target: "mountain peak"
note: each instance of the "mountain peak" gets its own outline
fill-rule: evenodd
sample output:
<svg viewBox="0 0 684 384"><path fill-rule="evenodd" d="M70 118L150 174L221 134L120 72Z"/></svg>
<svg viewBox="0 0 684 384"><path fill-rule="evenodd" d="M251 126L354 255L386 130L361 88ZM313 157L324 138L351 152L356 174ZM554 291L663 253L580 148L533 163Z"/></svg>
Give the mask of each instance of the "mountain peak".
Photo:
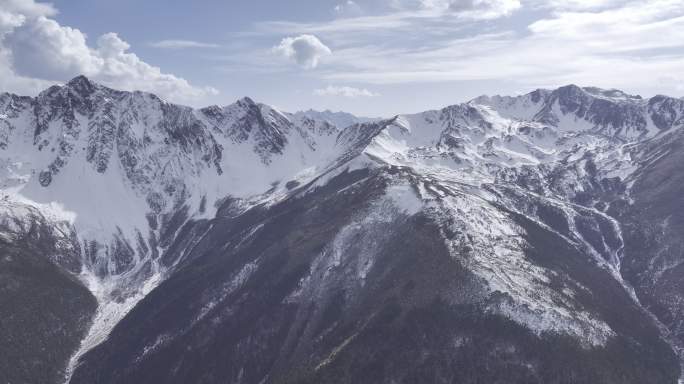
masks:
<svg viewBox="0 0 684 384"><path fill-rule="evenodd" d="M87 84L92 84L92 82L89 78L84 75L78 75L70 80L67 84L68 85Z"/></svg>
<svg viewBox="0 0 684 384"><path fill-rule="evenodd" d="M671 168L680 163L678 135L655 137L659 130L684 127L684 103L670 98L656 104L617 100L623 93L572 85L515 96L498 96L436 110L371 121L342 112L310 111L288 114L246 96L225 107L210 106L201 110L165 103L151 93L117 91L80 76L22 104L0 97L0 244L12 239L41 240L27 254L45 254L86 280L98 306L77 321L85 327L72 338L68 373L75 369L72 383L93 383L102 373L114 372L115 382L134 382L142 376L156 382L199 382L202 377L145 371L157 360L183 365L187 356L174 356L178 344L199 346L188 353L208 359L206 365L186 365L181 371L206 370L211 377L229 377L231 372L245 372L244 382L255 382L281 370L260 364L263 360L291 362L301 372L321 370L322 380L335 374L326 363L340 341L355 337L332 365L367 352L378 340L365 338L364 325L388 309L386 299L399 291L410 298L391 303L390 328L398 332L388 347L417 352L408 361L422 358L425 350L446 352L435 360L481 353L498 359L503 344L522 365L545 370L539 362L549 351L529 354L529 346L546 346L559 353L548 364L577 364L578 377L584 377L586 358L627 353L614 345L630 345L629 364L607 366L605 373L620 372L645 359L664 362L678 375L676 360L649 352L647 342L663 344L645 311L640 311L620 273L622 258L644 250L625 248L645 238L628 228L659 228L683 201L662 207L664 214L647 222L625 222L625 232L608 214L615 211L628 220L650 209L651 188L667 188L664 198L680 197L678 184L662 182L662 173L652 171L652 162ZM33 211L63 223L53 244L42 245L48 232L33 224ZM429 329L431 344L394 343L415 330ZM644 380L636 374L654 377L662 366L646 371L638 366L632 383L662 383L662 379ZM18 322L14 329L63 327L77 320L54 322L47 325ZM469 341L494 334L491 352ZM443 327L423 327L419 320L437 315ZM242 353L245 337L264 341ZM329 307L343 306L343 316L328 316ZM300 355L290 345L318 346ZM190 293L168 304L176 288ZM287 372L268 379L277 382L293 377ZM48 353L39 343L33 361ZM491 329L470 327L483 319ZM435 308L432 297L449 297ZM401 381L402 377L380 377L377 381ZM206 334L220 336L207 345ZM392 359L392 368L406 364ZM461 381L455 375L441 382ZM645 244L658 244L656 236Z"/></svg>
<svg viewBox="0 0 684 384"><path fill-rule="evenodd" d="M574 92L580 92L584 90L583 88L573 83L571 83L566 85L558 87L557 90L561 91Z"/></svg>
<svg viewBox="0 0 684 384"><path fill-rule="evenodd" d="M553 93L557 94L560 97L581 97L589 94L582 88L574 84L570 84L557 88Z"/></svg>
<svg viewBox="0 0 684 384"><path fill-rule="evenodd" d="M569 84L553 89L539 88L529 93L517 96L503 96L499 95L493 96L483 95L472 100L474 103L489 103L495 100L507 100L511 101L516 99L523 98L528 99L534 103L546 102L550 97L554 99L560 99L564 101L572 100L577 101L584 100L588 102L597 98L615 101L631 101L638 102L644 99L639 95L632 95L618 89L606 89L592 86L584 87L574 84Z"/></svg>
<svg viewBox="0 0 684 384"><path fill-rule="evenodd" d="M93 92L98 85L83 75L79 75L70 80L66 85L68 87L72 89L81 94L88 94Z"/></svg>
<svg viewBox="0 0 684 384"><path fill-rule="evenodd" d="M258 104L254 101L254 100L247 96L245 96L236 101L236 104L240 106L248 107L252 107Z"/></svg>

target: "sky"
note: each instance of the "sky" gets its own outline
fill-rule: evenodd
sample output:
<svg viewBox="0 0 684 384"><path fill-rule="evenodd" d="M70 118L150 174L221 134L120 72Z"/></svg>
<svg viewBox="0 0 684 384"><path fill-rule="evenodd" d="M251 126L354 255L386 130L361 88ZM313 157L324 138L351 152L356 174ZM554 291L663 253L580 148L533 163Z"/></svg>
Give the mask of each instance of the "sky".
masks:
<svg viewBox="0 0 684 384"><path fill-rule="evenodd" d="M80 74L116 89L151 91L171 102L196 106L225 105L245 96L290 112L308 109L345 111L364 116L381 117L440 108L485 94L513 95L570 84L615 88L647 97L657 94L684 97L684 0L231 0L55 0L48 2L33 0L0 0L0 90L33 96L54 83L63 83Z"/></svg>

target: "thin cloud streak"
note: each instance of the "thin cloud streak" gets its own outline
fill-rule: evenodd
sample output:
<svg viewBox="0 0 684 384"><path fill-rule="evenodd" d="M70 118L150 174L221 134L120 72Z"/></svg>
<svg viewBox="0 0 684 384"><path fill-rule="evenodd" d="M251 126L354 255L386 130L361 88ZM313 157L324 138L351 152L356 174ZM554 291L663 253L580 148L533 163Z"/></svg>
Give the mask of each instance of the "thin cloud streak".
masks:
<svg viewBox="0 0 684 384"><path fill-rule="evenodd" d="M324 88L314 90L313 94L317 96L339 96L348 98L369 97L376 97L380 95L365 88L358 88L347 86L333 86L331 85Z"/></svg>
<svg viewBox="0 0 684 384"><path fill-rule="evenodd" d="M220 48L221 46L217 44L211 43L202 42L191 40L177 40L171 39L169 40L163 40L151 43L149 45L155 48L168 49L179 49L202 48Z"/></svg>
<svg viewBox="0 0 684 384"><path fill-rule="evenodd" d="M579 1L556 9L519 30L509 29L486 33L476 31L470 35L463 25L441 26L463 37L455 38L447 33L434 35L431 24L445 19L399 13L387 15L337 20L330 23L271 23L268 27L278 30L316 31L332 43L336 54L328 59L326 68L319 73L323 81L346 81L371 84L391 84L475 80L512 80L524 84L561 84L566 81L609 85L613 87L645 87L657 80L655 76L673 76L676 80L684 63L684 54L659 54L660 50L682 48L684 39L684 4L679 1L667 0L622 2L605 1L593 7ZM402 30L414 30L424 44L396 40L380 43L374 38L373 25L390 34ZM336 36L344 36L339 42Z"/></svg>

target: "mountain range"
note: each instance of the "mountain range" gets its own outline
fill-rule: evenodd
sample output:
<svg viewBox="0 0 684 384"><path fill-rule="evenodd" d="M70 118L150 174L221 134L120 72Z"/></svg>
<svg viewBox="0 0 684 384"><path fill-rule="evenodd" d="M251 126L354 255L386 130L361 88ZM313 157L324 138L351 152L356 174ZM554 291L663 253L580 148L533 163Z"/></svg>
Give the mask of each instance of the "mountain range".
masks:
<svg viewBox="0 0 684 384"><path fill-rule="evenodd" d="M172 104L150 93L115 91L81 76L31 97L0 93L0 382L19 383L678 383L684 354L684 100L660 95L645 99L619 91L571 85L552 90L539 89L521 96L485 96L441 109L383 119L360 118L344 113L307 111L290 114L245 97L230 105L198 109Z"/></svg>

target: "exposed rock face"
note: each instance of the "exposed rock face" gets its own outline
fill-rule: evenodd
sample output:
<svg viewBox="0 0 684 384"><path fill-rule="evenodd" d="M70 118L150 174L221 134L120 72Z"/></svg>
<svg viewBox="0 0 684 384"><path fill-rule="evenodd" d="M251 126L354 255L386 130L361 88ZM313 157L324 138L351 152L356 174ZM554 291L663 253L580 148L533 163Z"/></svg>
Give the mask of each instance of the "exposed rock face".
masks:
<svg viewBox="0 0 684 384"><path fill-rule="evenodd" d="M0 94L0 181L10 230L5 230L3 247L40 243L28 223L39 222L53 246L40 260L85 292L84 284L96 297L97 309L84 298L65 347L71 359L57 358L51 369L75 383L187 382L288 383L504 382L509 383L676 383L680 372L677 354L682 346L682 274L680 153L684 108L682 100L659 96L647 100L618 91L570 86L513 97L483 97L436 111L372 121L328 112L287 114L245 98L229 106L192 109L167 103L153 95L115 91L80 77L33 98Z"/></svg>

